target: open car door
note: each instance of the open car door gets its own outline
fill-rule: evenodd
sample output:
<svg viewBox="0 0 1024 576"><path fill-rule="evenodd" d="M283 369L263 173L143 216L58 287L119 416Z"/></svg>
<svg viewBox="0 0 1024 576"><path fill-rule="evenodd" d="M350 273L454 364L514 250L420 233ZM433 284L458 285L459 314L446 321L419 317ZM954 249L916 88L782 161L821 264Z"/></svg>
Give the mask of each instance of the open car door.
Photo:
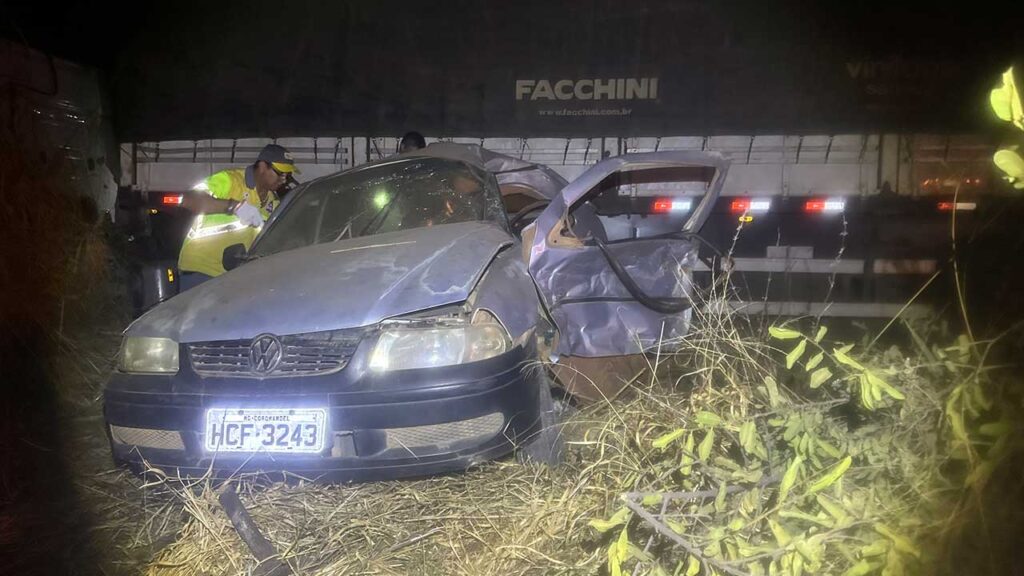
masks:
<svg viewBox="0 0 1024 576"><path fill-rule="evenodd" d="M717 153L674 151L619 156L602 161L563 188L522 235L530 272L559 333L552 353L557 359L555 374L570 393L590 401L614 396L647 365L643 354L684 336L689 328L693 293L692 270L698 256L699 240L693 235L702 228L722 187L729 163ZM633 228L626 232L611 219L602 220L608 225L595 231L589 217L585 226L576 218L576 212L589 213L593 208L589 201L603 195L634 195L654 192L660 196L671 195L687 211L672 229L647 236Z"/></svg>

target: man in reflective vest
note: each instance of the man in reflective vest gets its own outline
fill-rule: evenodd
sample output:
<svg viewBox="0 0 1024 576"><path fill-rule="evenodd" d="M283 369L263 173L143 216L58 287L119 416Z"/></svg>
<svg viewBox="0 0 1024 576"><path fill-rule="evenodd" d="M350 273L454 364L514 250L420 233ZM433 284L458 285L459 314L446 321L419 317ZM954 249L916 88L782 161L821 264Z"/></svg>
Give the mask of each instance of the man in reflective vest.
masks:
<svg viewBox="0 0 1024 576"><path fill-rule="evenodd" d="M213 174L196 188L197 193L186 195L182 207L198 213L181 249L178 264L181 280L181 291L186 290L225 272L222 262L224 248L241 243L248 249L264 223L280 202L276 191L284 185L289 175L297 172L292 155L282 146L271 144L263 148L254 164L244 168L226 170Z"/></svg>

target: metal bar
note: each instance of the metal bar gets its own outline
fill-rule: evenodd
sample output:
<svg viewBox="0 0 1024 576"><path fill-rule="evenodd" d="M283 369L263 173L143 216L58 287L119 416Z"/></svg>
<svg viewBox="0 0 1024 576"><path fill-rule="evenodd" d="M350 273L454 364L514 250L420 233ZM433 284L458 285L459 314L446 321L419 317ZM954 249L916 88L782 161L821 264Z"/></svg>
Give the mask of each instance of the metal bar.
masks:
<svg viewBox="0 0 1024 576"><path fill-rule="evenodd" d="M571 138L567 138L563 154L562 163L564 165L566 161L571 142Z"/></svg>
<svg viewBox="0 0 1024 576"><path fill-rule="evenodd" d="M804 137L802 135L798 137L798 144L795 163L799 165L803 141Z"/></svg>
<svg viewBox="0 0 1024 576"><path fill-rule="evenodd" d="M909 305L890 303L832 302L761 301L751 302L741 301L716 302L712 307L719 312L726 305L734 312L746 315L768 314L774 316L809 316L861 318L892 318L897 315L921 318L933 313L930 307L919 304Z"/></svg>
<svg viewBox="0 0 1024 576"><path fill-rule="evenodd" d="M746 164L749 165L750 163L750 158L752 153L752 149L756 136L751 135L749 140L747 153L746 156Z"/></svg>
<svg viewBox="0 0 1024 576"><path fill-rule="evenodd" d="M834 139L834 135L830 135L826 150L824 162L826 164L828 163Z"/></svg>
<svg viewBox="0 0 1024 576"><path fill-rule="evenodd" d="M766 273L767 272L777 273L844 274L864 274L864 261L859 259L849 259L837 261L833 259L796 258L733 258L729 268L734 271ZM693 271L708 271L707 266L700 261L694 266Z"/></svg>
<svg viewBox="0 0 1024 576"><path fill-rule="evenodd" d="M265 538L241 502L231 483L217 496L220 503L236 531L260 563L253 574L264 576L284 576L292 573L290 567L280 559L271 542Z"/></svg>

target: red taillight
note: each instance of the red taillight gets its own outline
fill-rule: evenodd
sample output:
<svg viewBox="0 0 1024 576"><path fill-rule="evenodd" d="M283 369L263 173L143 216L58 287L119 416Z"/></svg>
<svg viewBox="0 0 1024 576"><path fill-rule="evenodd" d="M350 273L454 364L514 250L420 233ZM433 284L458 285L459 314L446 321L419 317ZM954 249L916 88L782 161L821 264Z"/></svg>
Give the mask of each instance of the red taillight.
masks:
<svg viewBox="0 0 1024 576"><path fill-rule="evenodd" d="M824 201L818 200L811 200L806 202L804 208L806 212L816 213L824 211Z"/></svg>
<svg viewBox="0 0 1024 576"><path fill-rule="evenodd" d="M750 199L738 199L731 202L730 210L735 213L747 212L750 208Z"/></svg>
<svg viewBox="0 0 1024 576"><path fill-rule="evenodd" d="M655 199L652 205L652 213L667 213L671 211L672 207L672 200L667 198L659 198Z"/></svg>
<svg viewBox="0 0 1024 576"><path fill-rule="evenodd" d="M684 212L688 212L692 207L692 200L685 198L656 198L653 202L651 208L652 213L658 213L662 214L666 213L675 212L679 213Z"/></svg>
<svg viewBox="0 0 1024 576"><path fill-rule="evenodd" d="M972 211L977 208L977 204L974 202L938 202L938 209L941 211Z"/></svg>
<svg viewBox="0 0 1024 576"><path fill-rule="evenodd" d="M815 199L806 201L804 208L805 212L812 213L828 213L843 212L845 209L845 201L840 199Z"/></svg>
<svg viewBox="0 0 1024 576"><path fill-rule="evenodd" d="M179 194L169 194L162 197L162 204L167 205L181 205L183 201L183 195Z"/></svg>

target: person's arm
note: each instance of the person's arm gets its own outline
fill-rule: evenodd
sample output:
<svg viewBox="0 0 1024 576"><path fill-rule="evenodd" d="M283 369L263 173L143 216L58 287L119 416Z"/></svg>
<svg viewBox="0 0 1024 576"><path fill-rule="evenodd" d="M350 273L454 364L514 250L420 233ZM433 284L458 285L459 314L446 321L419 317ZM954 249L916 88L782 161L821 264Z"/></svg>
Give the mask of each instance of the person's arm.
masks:
<svg viewBox="0 0 1024 576"><path fill-rule="evenodd" d="M184 194L181 206L186 209L194 213L209 214L223 213L227 214L232 213L239 203L237 200L216 198L204 192L195 192L191 191Z"/></svg>
<svg viewBox="0 0 1024 576"><path fill-rule="evenodd" d="M236 210L242 199L232 192L231 178L224 172L217 172L205 180L203 189L198 189L185 193L181 206L194 213L203 214L231 214Z"/></svg>

